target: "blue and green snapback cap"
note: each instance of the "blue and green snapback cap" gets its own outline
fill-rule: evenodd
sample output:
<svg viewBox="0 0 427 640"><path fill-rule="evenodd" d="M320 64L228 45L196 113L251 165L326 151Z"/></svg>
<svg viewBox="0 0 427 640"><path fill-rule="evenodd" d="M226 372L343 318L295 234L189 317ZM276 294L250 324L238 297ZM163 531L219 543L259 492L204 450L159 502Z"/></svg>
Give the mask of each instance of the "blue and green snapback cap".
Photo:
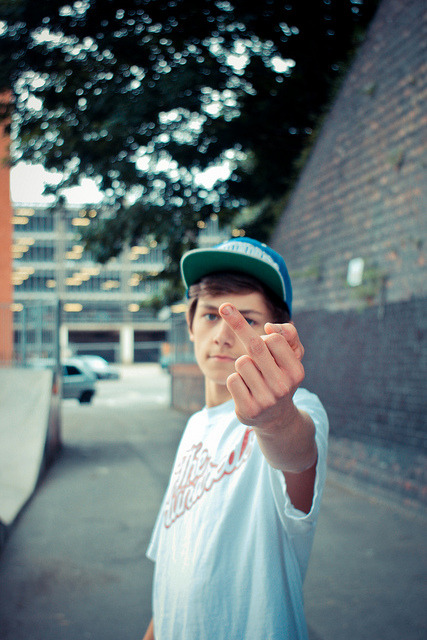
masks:
<svg viewBox="0 0 427 640"><path fill-rule="evenodd" d="M214 247L196 249L186 252L181 259L181 272L184 283L187 289L205 276L215 272L228 271L234 271L248 274L256 278L270 289L282 300L286 303L290 316L292 312L292 289L290 277L284 260L280 255L265 244L247 237L230 239Z"/></svg>

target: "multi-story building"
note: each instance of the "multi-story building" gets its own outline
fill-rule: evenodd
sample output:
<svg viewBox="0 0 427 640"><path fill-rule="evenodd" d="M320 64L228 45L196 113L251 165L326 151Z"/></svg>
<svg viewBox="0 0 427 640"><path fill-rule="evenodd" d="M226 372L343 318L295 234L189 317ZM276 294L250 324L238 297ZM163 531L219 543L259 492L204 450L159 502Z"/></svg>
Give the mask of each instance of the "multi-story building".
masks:
<svg viewBox="0 0 427 640"><path fill-rule="evenodd" d="M112 361L126 362L158 360L161 342L166 340L169 325L168 320L160 320L154 311L146 308L143 304L161 292L163 284L161 274L164 267L163 249L153 241L128 248L117 258L104 265L96 264L79 241L81 227L89 225L100 213L99 207L69 207L53 211L49 207L15 203L13 214L13 275L15 326L15 345L19 351L20 329L25 310L51 306L60 303L61 313L60 343L62 354L97 353Z"/></svg>
<svg viewBox="0 0 427 640"><path fill-rule="evenodd" d="M167 342L170 325L170 311L166 308L159 314L147 305L154 298L161 295L164 282L161 275L164 268L164 249L153 240L126 248L121 255L104 265L96 264L79 239L81 227L89 225L99 215L109 215L98 206L68 207L53 210L47 206L14 203L13 207L13 265L15 348L15 358L19 361L35 355L51 355L54 349L46 350L45 345L55 333L56 309L60 309L59 339L62 356L88 353L101 355L111 361L126 363L159 360L163 343ZM213 215L208 223L199 223L199 246L212 246L228 237L228 229L220 230L217 216Z"/></svg>

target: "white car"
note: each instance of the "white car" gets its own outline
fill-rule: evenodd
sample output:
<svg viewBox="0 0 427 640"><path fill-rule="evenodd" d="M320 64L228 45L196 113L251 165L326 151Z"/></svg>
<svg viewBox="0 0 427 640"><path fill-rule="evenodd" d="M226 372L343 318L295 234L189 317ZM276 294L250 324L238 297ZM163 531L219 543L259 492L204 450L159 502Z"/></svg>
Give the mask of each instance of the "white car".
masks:
<svg viewBox="0 0 427 640"><path fill-rule="evenodd" d="M78 400L81 404L86 403L90 403L96 391L96 376L86 363L79 358L67 358L61 362L62 376L62 398L66 399L73 398ZM36 369L55 368L55 361L52 359L36 359L29 362L29 366Z"/></svg>
<svg viewBox="0 0 427 640"><path fill-rule="evenodd" d="M95 374L98 379L119 379L119 374L117 370L111 367L111 365L103 358L99 356L95 355L79 355L78 359L86 363L89 367Z"/></svg>
<svg viewBox="0 0 427 640"><path fill-rule="evenodd" d="M62 382L62 398L74 398L78 399L80 403L90 403L95 393L96 376L87 364L81 358L69 358L63 361L62 366L62 371L63 375Z"/></svg>

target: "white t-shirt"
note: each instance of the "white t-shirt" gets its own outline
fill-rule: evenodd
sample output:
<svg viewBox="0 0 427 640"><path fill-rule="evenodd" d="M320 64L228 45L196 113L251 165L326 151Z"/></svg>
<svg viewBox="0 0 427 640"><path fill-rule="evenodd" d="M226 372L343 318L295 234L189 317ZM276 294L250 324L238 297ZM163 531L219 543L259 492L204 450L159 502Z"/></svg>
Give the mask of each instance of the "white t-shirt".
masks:
<svg viewBox="0 0 427 640"><path fill-rule="evenodd" d="M318 454L314 499L310 512L306 514L294 508L287 494L284 474L270 466L262 454L253 430L237 421L232 400L213 408L204 408L190 418L179 446L169 484L155 526L147 554L156 563L153 592L153 615L156 640L300 640L308 638L303 607L302 586L307 567L326 474L328 419L317 396L299 388L294 397L295 406L309 414L315 423Z"/></svg>

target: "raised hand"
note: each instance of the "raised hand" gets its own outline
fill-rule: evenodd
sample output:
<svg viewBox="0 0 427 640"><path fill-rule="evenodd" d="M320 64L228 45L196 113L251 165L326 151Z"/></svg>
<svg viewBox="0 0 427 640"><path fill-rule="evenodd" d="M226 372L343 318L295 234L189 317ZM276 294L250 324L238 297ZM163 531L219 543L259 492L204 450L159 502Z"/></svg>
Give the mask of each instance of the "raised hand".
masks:
<svg viewBox="0 0 427 640"><path fill-rule="evenodd" d="M301 362L304 350L295 327L291 324L277 324L267 323L265 327L266 335L261 336L254 331L239 311L232 304L224 303L219 310L221 316L245 347L247 354L238 358L235 363L235 371L227 380L227 386L234 399L237 416L242 423L265 429L273 429L283 426L294 419L296 410L292 400L293 394L304 379L304 369Z"/></svg>
<svg viewBox="0 0 427 640"><path fill-rule="evenodd" d="M305 377L304 369L301 362L304 350L294 326L290 324L279 325L267 323L264 328L267 335L261 336L254 331L235 307L227 302L219 307L220 315L245 347L247 354L240 357L235 361L235 372L227 378L227 387L235 402L236 414L241 423L253 426L263 454L272 466L283 471L286 481L288 494L296 507L307 513L311 507L314 487L317 452L314 423L307 413L299 411L293 402L293 395Z"/></svg>

